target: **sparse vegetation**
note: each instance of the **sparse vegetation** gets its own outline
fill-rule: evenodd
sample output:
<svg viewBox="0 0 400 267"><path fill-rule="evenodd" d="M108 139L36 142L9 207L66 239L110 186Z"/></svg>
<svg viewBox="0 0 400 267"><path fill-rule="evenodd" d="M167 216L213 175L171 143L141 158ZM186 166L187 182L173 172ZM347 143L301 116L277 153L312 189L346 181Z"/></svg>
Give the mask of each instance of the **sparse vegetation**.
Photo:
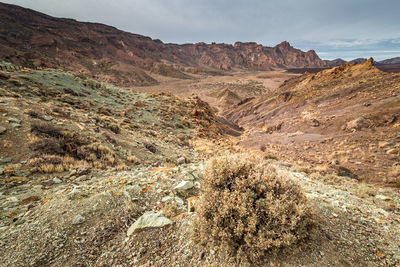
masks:
<svg viewBox="0 0 400 267"><path fill-rule="evenodd" d="M196 226L196 237L203 244L214 246L221 252L225 252L240 261L260 262L268 253L276 251L281 248L295 244L304 239L309 235L314 223L311 206L298 186L289 179L279 176L273 167L269 166L259 157L242 154L217 157L210 160L204 176L202 201Z"/></svg>
<svg viewBox="0 0 400 267"><path fill-rule="evenodd" d="M96 138L86 138L75 132L68 131L49 122L35 121L31 126L31 132L34 134L31 138L30 148L33 152L33 158L29 161L30 165L40 172L48 173L55 172L61 172L80 165L89 165L101 168L108 166L118 166L119 170L127 169L125 165L121 164L116 154L109 148L96 141Z"/></svg>

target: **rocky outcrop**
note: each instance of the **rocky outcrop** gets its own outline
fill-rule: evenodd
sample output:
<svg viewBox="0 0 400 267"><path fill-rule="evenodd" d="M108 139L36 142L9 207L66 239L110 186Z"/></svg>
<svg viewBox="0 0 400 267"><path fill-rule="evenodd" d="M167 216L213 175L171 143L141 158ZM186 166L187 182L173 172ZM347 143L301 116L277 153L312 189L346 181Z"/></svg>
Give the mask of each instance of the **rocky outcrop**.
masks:
<svg viewBox="0 0 400 267"><path fill-rule="evenodd" d="M154 83L151 77L147 77L139 70L150 70L162 75L165 71L168 76L179 77L183 75L178 71L207 70L214 69L226 71L233 69L266 70L281 68L328 67L329 63L320 59L316 53L312 50L305 52L295 48L285 41L272 48L255 43L215 44L198 43L181 45L173 44L165 44L159 40L154 40L148 37L121 31L113 27L96 23L84 23L70 19L56 18L31 10L12 5L0 3L0 59L24 66L33 67L60 67L70 70L86 72L104 80L113 80L116 76L130 83ZM135 73L128 78L127 73Z"/></svg>

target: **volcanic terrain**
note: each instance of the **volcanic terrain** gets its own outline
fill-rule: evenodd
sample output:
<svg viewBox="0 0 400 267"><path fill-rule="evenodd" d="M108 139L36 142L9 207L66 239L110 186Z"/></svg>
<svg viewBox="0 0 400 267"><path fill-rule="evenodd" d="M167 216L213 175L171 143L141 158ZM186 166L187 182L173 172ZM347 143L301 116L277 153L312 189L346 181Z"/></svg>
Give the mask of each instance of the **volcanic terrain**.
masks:
<svg viewBox="0 0 400 267"><path fill-rule="evenodd" d="M0 3L0 163L0 266L243 266L225 258L219 250L198 245L193 239L194 225L202 199L204 176L208 160L218 155L241 154L257 154L279 174L299 186L312 207L315 225L308 238L267 257L263 263L253 266L398 266L400 262L400 159L400 74L375 68L373 58L359 64L321 60L314 51L303 52L284 42L274 47L266 47L255 43L217 44L165 44L161 41L121 31L106 25L54 18L28 9ZM288 68L326 69L315 73L287 72Z"/></svg>

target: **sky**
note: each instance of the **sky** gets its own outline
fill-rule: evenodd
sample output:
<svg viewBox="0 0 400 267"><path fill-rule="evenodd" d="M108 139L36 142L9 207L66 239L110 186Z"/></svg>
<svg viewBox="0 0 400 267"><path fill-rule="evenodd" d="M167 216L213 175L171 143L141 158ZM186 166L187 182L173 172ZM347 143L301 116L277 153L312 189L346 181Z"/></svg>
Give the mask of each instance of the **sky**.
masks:
<svg viewBox="0 0 400 267"><path fill-rule="evenodd" d="M380 60L400 56L400 0L189 0L70 0L66 1L56 0L0 0L5 3L14 4L33 9L57 17L73 18L80 21L97 22L113 26L125 31L144 35L155 39L159 39L166 43L193 43L200 42L233 43L237 41L248 42L255 42L268 46L273 46L285 40L295 47L305 51L314 49L322 59L330 59L341 58L348 60L360 57L372 57L376 60Z"/></svg>

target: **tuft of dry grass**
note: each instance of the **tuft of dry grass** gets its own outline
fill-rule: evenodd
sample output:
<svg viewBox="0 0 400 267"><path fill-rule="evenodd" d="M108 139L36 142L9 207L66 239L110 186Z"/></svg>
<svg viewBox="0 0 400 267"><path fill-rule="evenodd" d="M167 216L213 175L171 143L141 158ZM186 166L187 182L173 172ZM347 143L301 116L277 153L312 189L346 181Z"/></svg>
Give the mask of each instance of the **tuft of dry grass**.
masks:
<svg viewBox="0 0 400 267"><path fill-rule="evenodd" d="M127 160L128 162L133 163L137 165L141 164L140 163L140 159L137 157L133 155L129 156L128 155Z"/></svg>
<svg viewBox="0 0 400 267"><path fill-rule="evenodd" d="M126 165L120 163L119 159L113 150L97 141L93 136L84 137L75 132L67 130L47 122L34 122L31 126L31 134L29 135L30 143L30 147L33 152L33 157L30 161L30 166L34 167L36 171L45 172L43 173L60 172L80 165L87 165L92 167L103 168L107 166L118 166L119 170L128 169Z"/></svg>

